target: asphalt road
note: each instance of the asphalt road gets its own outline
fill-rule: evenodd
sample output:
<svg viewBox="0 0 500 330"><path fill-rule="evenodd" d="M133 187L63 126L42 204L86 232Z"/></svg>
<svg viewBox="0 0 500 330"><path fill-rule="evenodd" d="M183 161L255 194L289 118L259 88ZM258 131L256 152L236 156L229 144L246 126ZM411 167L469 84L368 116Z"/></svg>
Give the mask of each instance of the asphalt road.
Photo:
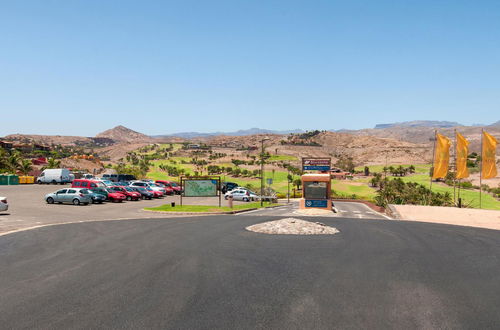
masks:
<svg viewBox="0 0 500 330"><path fill-rule="evenodd" d="M231 216L92 222L46 227L0 237L0 327L5 329L142 328L187 329L497 329L500 322L500 235L498 231L454 226L381 220L346 219L335 217L313 219L339 228L340 233L332 236L278 236L253 233L245 230L246 226L280 217Z"/></svg>

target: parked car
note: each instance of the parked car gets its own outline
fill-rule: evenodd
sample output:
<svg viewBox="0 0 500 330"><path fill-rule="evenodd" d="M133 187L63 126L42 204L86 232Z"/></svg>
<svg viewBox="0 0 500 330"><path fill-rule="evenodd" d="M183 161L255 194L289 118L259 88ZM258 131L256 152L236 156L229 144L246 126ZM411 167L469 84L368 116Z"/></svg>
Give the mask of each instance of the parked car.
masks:
<svg viewBox="0 0 500 330"><path fill-rule="evenodd" d="M45 196L45 200L48 204L52 204L55 202L60 203L70 203L76 205L82 204L87 205L92 202L91 194L88 189L74 188L69 188L67 189L62 189L57 191L53 193L50 193Z"/></svg>
<svg viewBox="0 0 500 330"><path fill-rule="evenodd" d="M251 200L252 200L252 195L251 197L250 191L241 189L236 189L225 193L224 198L227 200L231 195L233 198L233 200L238 200L248 202Z"/></svg>
<svg viewBox="0 0 500 330"><path fill-rule="evenodd" d="M130 186L130 182L124 181L119 181L121 182L117 182L116 181L115 186L119 186L126 187Z"/></svg>
<svg viewBox="0 0 500 330"><path fill-rule="evenodd" d="M81 178L79 179L93 179L95 178L94 175L87 173L88 174L83 174Z"/></svg>
<svg viewBox="0 0 500 330"><path fill-rule="evenodd" d="M117 182L118 180L118 174L103 174L102 177L103 180L108 180L112 182Z"/></svg>
<svg viewBox="0 0 500 330"><path fill-rule="evenodd" d="M145 182L141 181L134 181L130 183L129 186L134 187L149 187L149 184Z"/></svg>
<svg viewBox="0 0 500 330"><path fill-rule="evenodd" d="M6 197L0 197L0 212L3 212L8 210L8 206L9 208L8 202Z"/></svg>
<svg viewBox="0 0 500 330"><path fill-rule="evenodd" d="M183 190L179 183L172 181L170 181L170 183L172 187L174 190L175 194L181 194Z"/></svg>
<svg viewBox="0 0 500 330"><path fill-rule="evenodd" d="M237 187L232 190L244 190L249 192L250 198L252 201L259 200L259 196L255 193L247 188L243 187Z"/></svg>
<svg viewBox="0 0 500 330"><path fill-rule="evenodd" d="M234 190L234 188L238 187L238 184L233 182L223 182L222 185L221 190L224 194L228 192L229 191Z"/></svg>
<svg viewBox="0 0 500 330"><path fill-rule="evenodd" d="M130 187L112 186L108 188L110 189L126 196L126 199L129 201L136 200L136 201L140 199L141 198L141 194L138 192L135 191Z"/></svg>
<svg viewBox="0 0 500 330"><path fill-rule="evenodd" d="M121 202L126 199L125 195L119 192L109 189L111 188L103 187L92 188L92 192L98 194L104 195L107 201L116 202Z"/></svg>
<svg viewBox="0 0 500 330"><path fill-rule="evenodd" d="M180 194L181 191L179 186L175 183L170 181L164 180L156 180L155 183L157 184L161 184L166 187L165 188L168 195L176 194Z"/></svg>
<svg viewBox="0 0 500 330"><path fill-rule="evenodd" d="M132 181L136 180L135 176L127 174L118 174L117 181Z"/></svg>
<svg viewBox="0 0 500 330"><path fill-rule="evenodd" d="M146 188L140 187L128 187L131 189L141 194L142 199L146 199L151 200L154 196L154 192L146 190Z"/></svg>
<svg viewBox="0 0 500 330"><path fill-rule="evenodd" d="M139 181L135 181L129 184L132 187L140 187L149 188L155 191L160 192L162 196L166 194L166 192L165 188L160 187L155 184L156 183L150 182Z"/></svg>
<svg viewBox="0 0 500 330"><path fill-rule="evenodd" d="M50 184L48 183L57 184L61 184L70 183L74 177L73 175L73 177L68 169L45 169L37 178L36 182L39 184Z"/></svg>
<svg viewBox="0 0 500 330"><path fill-rule="evenodd" d="M91 197L93 205L94 204L99 203L97 204L102 204L107 198L108 197L102 194L97 193L91 190L89 190Z"/></svg>
<svg viewBox="0 0 500 330"><path fill-rule="evenodd" d="M84 188L91 189L99 187L105 187L105 185L102 181L95 179L74 179L72 183L72 188Z"/></svg>
<svg viewBox="0 0 500 330"><path fill-rule="evenodd" d="M153 190L151 187L147 186L142 188L146 189L149 192L153 193L153 197L155 198L159 198L163 197L163 193L162 192Z"/></svg>
<svg viewBox="0 0 500 330"><path fill-rule="evenodd" d="M160 180L158 180L154 183L157 185L165 189L166 195L172 195L174 194L174 190L168 181Z"/></svg>

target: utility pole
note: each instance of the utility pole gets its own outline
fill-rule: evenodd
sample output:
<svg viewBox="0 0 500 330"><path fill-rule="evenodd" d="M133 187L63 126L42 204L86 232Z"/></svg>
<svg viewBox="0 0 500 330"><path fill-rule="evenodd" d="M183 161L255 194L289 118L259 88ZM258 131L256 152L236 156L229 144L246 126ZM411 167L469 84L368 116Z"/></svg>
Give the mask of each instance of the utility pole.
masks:
<svg viewBox="0 0 500 330"><path fill-rule="evenodd" d="M264 185L264 142L270 139L268 138L263 138L261 141L261 199L261 207L263 207Z"/></svg>

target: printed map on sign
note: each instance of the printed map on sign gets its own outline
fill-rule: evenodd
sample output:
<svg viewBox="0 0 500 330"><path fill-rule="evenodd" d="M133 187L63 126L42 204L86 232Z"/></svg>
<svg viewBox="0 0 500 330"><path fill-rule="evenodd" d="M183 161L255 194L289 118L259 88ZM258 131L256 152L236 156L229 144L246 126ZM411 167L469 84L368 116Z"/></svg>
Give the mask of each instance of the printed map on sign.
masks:
<svg viewBox="0 0 500 330"><path fill-rule="evenodd" d="M184 196L189 197L198 197L217 196L217 180L185 180L184 183Z"/></svg>

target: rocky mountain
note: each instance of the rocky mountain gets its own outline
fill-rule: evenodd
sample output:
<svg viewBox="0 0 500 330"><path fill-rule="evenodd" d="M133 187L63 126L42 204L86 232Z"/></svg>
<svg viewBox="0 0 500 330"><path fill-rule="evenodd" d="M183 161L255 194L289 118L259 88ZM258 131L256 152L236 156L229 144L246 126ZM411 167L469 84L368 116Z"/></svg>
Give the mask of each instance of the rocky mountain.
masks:
<svg viewBox="0 0 500 330"><path fill-rule="evenodd" d="M394 123L384 124L378 124L374 127L375 129L398 128L422 127L445 128L461 126L464 126L456 122L442 121L434 121L421 120L417 121L411 121Z"/></svg>
<svg viewBox="0 0 500 330"><path fill-rule="evenodd" d="M302 129L286 130L281 131L277 130L272 130L256 128L250 128L250 129L234 131L232 132L216 132L212 133L192 132L188 132L174 133L169 135L165 135L151 136L155 138L160 138L177 137L186 139L201 138L205 138L217 136L245 136L263 134L280 134L301 133L305 131L301 130Z"/></svg>
<svg viewBox="0 0 500 330"><path fill-rule="evenodd" d="M127 142L132 143L146 142L151 140L151 137L120 125L113 128L100 133L96 135L96 138L106 138L111 139L117 142Z"/></svg>

